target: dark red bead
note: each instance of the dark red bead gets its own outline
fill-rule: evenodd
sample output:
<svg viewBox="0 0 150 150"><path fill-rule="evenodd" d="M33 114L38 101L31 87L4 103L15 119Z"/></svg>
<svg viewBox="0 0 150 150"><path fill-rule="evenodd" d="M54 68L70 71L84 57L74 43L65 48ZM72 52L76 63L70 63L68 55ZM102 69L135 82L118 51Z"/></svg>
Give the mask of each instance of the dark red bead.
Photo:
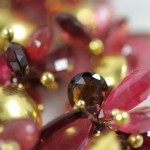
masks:
<svg viewBox="0 0 150 150"><path fill-rule="evenodd" d="M72 150L83 148L87 143L89 140L89 139L93 132L92 129L92 125L87 118L88 118L88 115L82 111L74 110L68 113L67 113L53 121L44 127L41 132L40 140L37 146L36 146L35 150L57 150L61 149Z"/></svg>
<svg viewBox="0 0 150 150"><path fill-rule="evenodd" d="M64 75L64 73L72 71L72 70L74 67L74 63L75 59L73 54L74 54L73 50L74 51L73 47L66 45L65 45L61 47L56 49L56 50L48 55L46 59L45 57L45 70L52 72L55 76L59 76L59 77L63 75Z"/></svg>
<svg viewBox="0 0 150 150"><path fill-rule="evenodd" d="M26 75L27 72L29 68L28 69L29 65L29 62L26 54L25 51L24 47L19 44L15 43L9 43L8 47L5 53L6 58L8 65L13 72L18 76L22 76Z"/></svg>
<svg viewBox="0 0 150 150"><path fill-rule="evenodd" d="M39 61L43 59L47 54L50 48L52 41L52 32L48 26L43 26L39 28L38 28L33 34L28 41L27 46L27 51L29 55L29 58L34 61Z"/></svg>
<svg viewBox="0 0 150 150"><path fill-rule="evenodd" d="M66 13L58 13L57 15L56 13L55 20L60 27L67 33L71 36L77 38L82 39L84 41L88 42L90 41L90 37L88 31L85 26L80 23L73 15Z"/></svg>

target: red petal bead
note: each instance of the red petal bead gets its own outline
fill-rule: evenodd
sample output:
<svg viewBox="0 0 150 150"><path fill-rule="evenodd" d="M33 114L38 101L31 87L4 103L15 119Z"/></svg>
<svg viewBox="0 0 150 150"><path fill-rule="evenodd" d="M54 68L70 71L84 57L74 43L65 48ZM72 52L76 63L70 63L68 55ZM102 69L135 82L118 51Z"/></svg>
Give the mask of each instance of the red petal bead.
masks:
<svg viewBox="0 0 150 150"><path fill-rule="evenodd" d="M150 107L148 108L142 108L130 113L131 120L129 124L124 126L119 127L119 130L126 133L144 133L148 131L150 131Z"/></svg>
<svg viewBox="0 0 150 150"><path fill-rule="evenodd" d="M87 42L91 41L90 40L90 37L88 32L85 26L80 23L73 15L66 13L59 13L55 16L55 20L58 25L62 28L62 30L71 36L75 38L83 39L81 40Z"/></svg>
<svg viewBox="0 0 150 150"><path fill-rule="evenodd" d="M110 30L107 37L106 36L105 45L105 51L106 49L105 53L110 53L108 54L116 53L120 53L121 49L125 43L126 42L127 34L128 33L127 30L127 24L126 20L122 20L118 22L110 29Z"/></svg>
<svg viewBox="0 0 150 150"><path fill-rule="evenodd" d="M41 132L41 135L39 143L36 147L35 150L57 150L61 149L72 150L79 150L83 148L88 142L91 134L92 132L92 125L87 118L88 117L84 112L76 110L74 110L58 118L52 122L45 126Z"/></svg>
<svg viewBox="0 0 150 150"><path fill-rule="evenodd" d="M49 70L51 72L56 76L60 76L69 71L73 71L70 69L73 69L74 65L75 58L73 58L74 56L74 52L72 51L74 51L73 47L66 45L63 46L57 49L53 52L49 54L45 60L45 70Z"/></svg>
<svg viewBox="0 0 150 150"><path fill-rule="evenodd" d="M103 108L105 110L110 110L110 111L115 108L123 110L130 110L142 102L148 97L150 88L150 71L148 70L138 70L133 72L126 77L125 78L115 89L113 89L109 95L104 103Z"/></svg>
<svg viewBox="0 0 150 150"><path fill-rule="evenodd" d="M51 45L52 41L52 32L48 26L45 26L38 28L33 34L30 38L27 44L27 51L29 55L29 58L34 61L39 61L43 59L47 54Z"/></svg>
<svg viewBox="0 0 150 150"><path fill-rule="evenodd" d="M20 145L21 149L22 150L31 150L36 143L38 139L39 135L39 130L37 125L33 120L29 119L23 119L19 120L14 120L5 124L4 125L4 129L2 133L0 133L0 138L4 140L11 140L15 141Z"/></svg>

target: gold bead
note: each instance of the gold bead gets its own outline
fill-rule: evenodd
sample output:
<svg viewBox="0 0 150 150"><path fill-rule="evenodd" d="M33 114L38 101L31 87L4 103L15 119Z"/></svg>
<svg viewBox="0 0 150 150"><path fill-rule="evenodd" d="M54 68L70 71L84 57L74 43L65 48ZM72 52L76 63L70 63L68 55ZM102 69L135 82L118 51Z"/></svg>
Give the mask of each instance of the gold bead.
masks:
<svg viewBox="0 0 150 150"><path fill-rule="evenodd" d="M38 110L42 112L44 109L44 105L42 104L38 104Z"/></svg>
<svg viewBox="0 0 150 150"><path fill-rule="evenodd" d="M13 29L14 33L13 41L19 43L23 45L26 44L27 41L31 35L35 30L37 26L38 25L33 24L33 22L30 22L28 18L27 20L23 13L17 11L17 9L13 10L14 9L9 10L5 9L0 9L0 26L8 25L9 26Z"/></svg>
<svg viewBox="0 0 150 150"><path fill-rule="evenodd" d="M14 35L14 32L12 28L8 26L4 27L0 30L0 37L5 40L11 41Z"/></svg>
<svg viewBox="0 0 150 150"><path fill-rule="evenodd" d="M118 109L113 109L112 112L112 116L114 116L120 113L120 110Z"/></svg>
<svg viewBox="0 0 150 150"><path fill-rule="evenodd" d="M102 53L104 50L104 45L102 41L98 39L91 41L89 44L90 51L95 55L97 55L102 54Z"/></svg>
<svg viewBox="0 0 150 150"><path fill-rule="evenodd" d="M0 121L0 125L3 125L4 122L9 121L13 119L17 119L30 118L34 120L34 121L38 123L39 127L41 126L41 117L38 109L37 106L33 100L28 94L25 90L21 89L23 90L18 89L18 87L16 86L10 87L12 86L9 86L5 87L0 87Z"/></svg>
<svg viewBox="0 0 150 150"><path fill-rule="evenodd" d="M115 109L112 111L113 120L114 119L115 120L117 125L125 125L129 123L130 121L130 116L128 112L123 111Z"/></svg>
<svg viewBox="0 0 150 150"><path fill-rule="evenodd" d="M52 83L56 82L55 81L55 78L53 74L50 72L45 72L41 75L41 79L40 80L43 85L48 88L52 85Z"/></svg>
<svg viewBox="0 0 150 150"><path fill-rule="evenodd" d="M10 140L6 141L5 142L1 144L0 149L3 150L21 150L21 149L18 143L14 141Z"/></svg>
<svg viewBox="0 0 150 150"><path fill-rule="evenodd" d="M143 144L143 140L144 142L143 137L143 136L139 134L132 134L134 135L130 135L128 139L128 143L129 143L131 147L136 148L140 148Z"/></svg>
<svg viewBox="0 0 150 150"><path fill-rule="evenodd" d="M120 82L127 74L127 61L123 56L119 55L109 55L99 58L98 59L93 61L93 65L92 70L97 73L102 75L105 79L110 89L110 90L117 86Z"/></svg>
<svg viewBox="0 0 150 150"><path fill-rule="evenodd" d="M79 101L75 104L75 108L78 109L83 109L87 106L86 105L85 101L81 100L77 100Z"/></svg>

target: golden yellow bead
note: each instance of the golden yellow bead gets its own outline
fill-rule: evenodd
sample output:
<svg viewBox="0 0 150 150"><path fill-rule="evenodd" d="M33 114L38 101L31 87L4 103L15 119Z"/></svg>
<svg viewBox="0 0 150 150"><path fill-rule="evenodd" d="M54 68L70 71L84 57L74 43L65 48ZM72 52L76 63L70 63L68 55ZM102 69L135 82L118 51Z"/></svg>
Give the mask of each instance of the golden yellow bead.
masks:
<svg viewBox="0 0 150 150"><path fill-rule="evenodd" d="M87 106L86 105L85 101L81 100L77 100L79 101L75 104L75 108L78 109L83 109Z"/></svg>
<svg viewBox="0 0 150 150"><path fill-rule="evenodd" d="M98 60L93 60L93 65L92 70L97 73L102 75L105 79L110 89L111 89L117 86L120 82L127 74L127 61L123 56L119 55L108 55L103 57L96 59Z"/></svg>
<svg viewBox="0 0 150 150"><path fill-rule="evenodd" d="M97 55L102 54L102 53L104 50L104 45L102 41L98 39L91 41L89 44L90 51L95 55Z"/></svg>
<svg viewBox="0 0 150 150"><path fill-rule="evenodd" d="M14 32L12 28L8 26L4 27L0 30L0 37L3 39L11 41L14 35Z"/></svg>
<svg viewBox="0 0 150 150"><path fill-rule="evenodd" d="M55 78L53 74L50 72L45 72L41 75L41 79L40 80L43 85L48 88L52 85L52 83L56 82L55 81Z"/></svg>
<svg viewBox="0 0 150 150"><path fill-rule="evenodd" d="M10 86L7 87L0 87L0 125L3 125L4 122L15 119L24 118L30 118L34 119L38 124L40 128L41 124L41 117L38 109L37 106L33 100L24 89L21 90L17 88L19 87L15 86L12 87Z"/></svg>
<svg viewBox="0 0 150 150"><path fill-rule="evenodd" d="M131 147L136 148L140 148L143 144L143 139L142 135L138 134L132 134L134 135L130 135L128 139L128 143L129 143Z"/></svg>
<svg viewBox="0 0 150 150"><path fill-rule="evenodd" d="M112 116L114 116L120 113L120 110L118 109L113 109L112 112Z"/></svg>
<svg viewBox="0 0 150 150"><path fill-rule="evenodd" d="M21 149L18 143L14 141L10 140L7 141L1 144L0 149L3 150L21 150Z"/></svg>
<svg viewBox="0 0 150 150"><path fill-rule="evenodd" d="M129 123L130 121L130 116L128 112L123 111L115 109L115 110L112 111L112 114L113 118L115 121L117 125L125 125Z"/></svg>
<svg viewBox="0 0 150 150"><path fill-rule="evenodd" d="M44 105L42 104L38 104L38 109L42 112L44 109Z"/></svg>
<svg viewBox="0 0 150 150"><path fill-rule="evenodd" d="M14 34L13 39L14 42L17 42L24 45L27 41L36 28L38 26L32 23L34 22L31 22L27 19L26 18L24 15L25 14L22 14L16 10L15 11L12 9L6 10L8 9L1 9L0 7L0 26L4 26L6 25L10 26L13 30Z"/></svg>

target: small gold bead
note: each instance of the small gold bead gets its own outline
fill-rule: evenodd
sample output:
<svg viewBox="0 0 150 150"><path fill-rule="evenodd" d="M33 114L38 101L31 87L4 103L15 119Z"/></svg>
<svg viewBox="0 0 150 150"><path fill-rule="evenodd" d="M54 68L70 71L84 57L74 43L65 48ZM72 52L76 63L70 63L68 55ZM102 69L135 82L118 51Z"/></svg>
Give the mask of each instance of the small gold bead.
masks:
<svg viewBox="0 0 150 150"><path fill-rule="evenodd" d="M128 112L123 111L115 109L115 110L112 111L112 115L114 119L115 120L117 125L125 125L129 123L130 121L130 116Z"/></svg>
<svg viewBox="0 0 150 150"><path fill-rule="evenodd" d="M14 35L14 32L12 28L8 26L4 27L3 27L0 32L0 37L3 39L11 41Z"/></svg>
<svg viewBox="0 0 150 150"><path fill-rule="evenodd" d="M44 109L44 105L42 104L38 104L38 110L40 110L42 112Z"/></svg>
<svg viewBox="0 0 150 150"><path fill-rule="evenodd" d="M90 51L95 55L97 55L101 54L104 50L104 46L102 41L98 39L91 41L89 44Z"/></svg>
<svg viewBox="0 0 150 150"><path fill-rule="evenodd" d="M48 88L52 86L50 85L55 82L55 78L53 74L50 72L45 72L41 75L41 79L40 80L43 85Z"/></svg>
<svg viewBox="0 0 150 150"><path fill-rule="evenodd" d="M130 135L128 139L128 142L130 145L131 146L134 148L138 148L142 146L143 145L143 141L144 141L142 136L139 134L132 134L134 135Z"/></svg>
<svg viewBox="0 0 150 150"><path fill-rule="evenodd" d="M112 116L114 116L120 113L120 110L118 109L113 109L112 112Z"/></svg>
<svg viewBox="0 0 150 150"><path fill-rule="evenodd" d="M75 108L78 109L83 109L87 106L86 105L85 101L81 100L80 100L76 103Z"/></svg>

